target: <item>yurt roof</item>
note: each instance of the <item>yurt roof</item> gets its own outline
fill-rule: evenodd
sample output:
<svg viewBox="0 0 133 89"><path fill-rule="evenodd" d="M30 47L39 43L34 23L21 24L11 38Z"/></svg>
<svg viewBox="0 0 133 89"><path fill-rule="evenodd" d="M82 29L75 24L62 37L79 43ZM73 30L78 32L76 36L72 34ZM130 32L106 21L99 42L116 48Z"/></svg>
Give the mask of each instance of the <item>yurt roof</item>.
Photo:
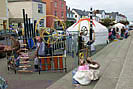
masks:
<svg viewBox="0 0 133 89"><path fill-rule="evenodd" d="M71 26L67 29L67 31L74 32L79 31L79 27L81 30L82 26L86 26L88 28L86 29L90 29L89 23L90 24L88 21L83 21L80 23L76 24L76 23ZM98 22L94 20L93 21L94 25L93 26L94 31L97 32L107 32L109 30L107 28Z"/></svg>

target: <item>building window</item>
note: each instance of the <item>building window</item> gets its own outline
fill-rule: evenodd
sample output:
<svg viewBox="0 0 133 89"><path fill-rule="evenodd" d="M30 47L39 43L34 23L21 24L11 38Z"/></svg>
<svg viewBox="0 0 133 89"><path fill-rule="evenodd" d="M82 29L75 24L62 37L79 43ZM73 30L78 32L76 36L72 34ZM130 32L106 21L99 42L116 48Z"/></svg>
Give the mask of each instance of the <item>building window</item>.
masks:
<svg viewBox="0 0 133 89"><path fill-rule="evenodd" d="M54 15L57 16L57 11L56 12L55 10Z"/></svg>
<svg viewBox="0 0 133 89"><path fill-rule="evenodd" d="M71 14L72 19L73 18L73 14Z"/></svg>
<svg viewBox="0 0 133 89"><path fill-rule="evenodd" d="M57 7L57 2L55 0L54 6Z"/></svg>
<svg viewBox="0 0 133 89"><path fill-rule="evenodd" d="M62 10L61 15L62 18L64 16L64 12Z"/></svg>
<svg viewBox="0 0 133 89"><path fill-rule="evenodd" d="M69 12L69 16L71 19L71 14Z"/></svg>
<svg viewBox="0 0 133 89"><path fill-rule="evenodd" d="M67 13L67 17L69 18L69 13Z"/></svg>
<svg viewBox="0 0 133 89"><path fill-rule="evenodd" d="M58 22L56 20L54 23L54 28L58 29L57 28L58 26Z"/></svg>
<svg viewBox="0 0 133 89"><path fill-rule="evenodd" d="M38 13L43 13L43 5L42 4L38 4Z"/></svg>
<svg viewBox="0 0 133 89"><path fill-rule="evenodd" d="M44 27L44 19L41 19L39 23L40 25L40 27Z"/></svg>

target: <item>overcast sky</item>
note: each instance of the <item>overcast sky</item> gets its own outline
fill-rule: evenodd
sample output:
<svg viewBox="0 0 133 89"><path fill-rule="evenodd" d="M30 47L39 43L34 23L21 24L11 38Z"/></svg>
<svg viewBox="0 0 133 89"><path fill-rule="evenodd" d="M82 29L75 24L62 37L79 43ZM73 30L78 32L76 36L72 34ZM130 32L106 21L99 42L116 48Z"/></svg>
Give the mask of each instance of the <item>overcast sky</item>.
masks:
<svg viewBox="0 0 133 89"><path fill-rule="evenodd" d="M109 12L116 11L121 13L122 14L126 15L128 19L128 20L133 21L133 0L65 0L67 4L67 6L71 7L71 9L74 8L85 10L83 9L88 10L89 10L89 9L92 5L93 9L97 9L104 10L107 12Z"/></svg>

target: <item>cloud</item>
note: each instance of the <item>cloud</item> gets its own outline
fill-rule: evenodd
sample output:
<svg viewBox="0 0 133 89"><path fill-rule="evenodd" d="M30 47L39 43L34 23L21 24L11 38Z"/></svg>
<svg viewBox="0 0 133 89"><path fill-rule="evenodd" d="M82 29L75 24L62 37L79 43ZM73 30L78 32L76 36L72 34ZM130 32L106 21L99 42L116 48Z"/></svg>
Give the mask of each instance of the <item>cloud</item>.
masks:
<svg viewBox="0 0 133 89"><path fill-rule="evenodd" d="M132 4L133 2L132 0L66 0L68 6L72 7L70 8L75 8L85 10L83 9L88 10L89 10L89 9L92 5L93 9L101 9L106 11L107 12L113 12L111 11L119 12L127 16L130 21L133 20L133 11L132 13L133 8Z"/></svg>

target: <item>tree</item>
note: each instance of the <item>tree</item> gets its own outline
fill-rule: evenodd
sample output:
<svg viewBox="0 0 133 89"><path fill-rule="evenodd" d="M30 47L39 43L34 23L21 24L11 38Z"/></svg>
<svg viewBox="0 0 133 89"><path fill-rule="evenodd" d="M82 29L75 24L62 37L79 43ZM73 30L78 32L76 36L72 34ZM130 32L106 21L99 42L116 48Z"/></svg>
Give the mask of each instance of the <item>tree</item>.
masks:
<svg viewBox="0 0 133 89"><path fill-rule="evenodd" d="M74 22L70 21L66 21L66 28L67 28L74 24Z"/></svg>
<svg viewBox="0 0 133 89"><path fill-rule="evenodd" d="M106 18L104 20L103 18L100 22L101 24L107 27L109 27L115 24L114 21L114 19Z"/></svg>
<svg viewBox="0 0 133 89"><path fill-rule="evenodd" d="M118 22L121 23L125 25L128 25L129 23L129 21L122 20Z"/></svg>

